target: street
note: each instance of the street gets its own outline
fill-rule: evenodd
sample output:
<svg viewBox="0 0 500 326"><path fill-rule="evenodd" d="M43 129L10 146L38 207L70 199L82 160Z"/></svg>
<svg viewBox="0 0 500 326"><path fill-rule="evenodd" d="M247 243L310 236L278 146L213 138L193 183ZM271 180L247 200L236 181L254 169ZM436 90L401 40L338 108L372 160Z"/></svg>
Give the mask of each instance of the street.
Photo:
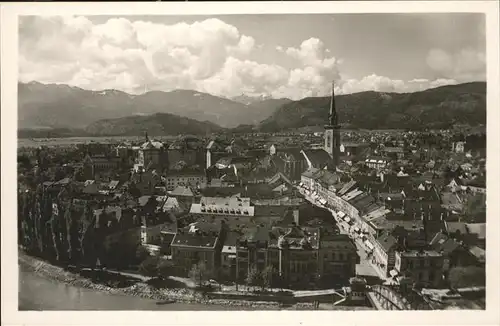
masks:
<svg viewBox="0 0 500 326"><path fill-rule="evenodd" d="M328 209L332 214L332 216L336 221L340 231L340 233L348 235L354 242L357 248L357 252L360 257L360 263L356 265L356 272L358 276L365 277L369 285L370 284L379 283L386 280L386 278L383 272L373 266L370 259L367 256L367 250L362 243L362 241L354 238L353 234L350 233L347 226L347 223L343 221L337 216L336 212L331 209L324 206L319 203L306 194L304 190L298 187L299 192L310 202L314 205L319 207Z"/></svg>

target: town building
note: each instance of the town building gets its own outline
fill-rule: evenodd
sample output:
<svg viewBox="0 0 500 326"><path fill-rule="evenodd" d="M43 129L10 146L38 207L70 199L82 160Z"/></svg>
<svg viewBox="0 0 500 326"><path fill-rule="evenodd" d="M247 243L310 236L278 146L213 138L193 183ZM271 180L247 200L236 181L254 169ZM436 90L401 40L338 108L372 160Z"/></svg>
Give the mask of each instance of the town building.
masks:
<svg viewBox="0 0 500 326"><path fill-rule="evenodd" d="M102 155L100 156L91 156L87 154L84 159L82 163L83 163L83 170L84 178L88 180L95 179L98 175L102 173L106 173L110 171L115 171L119 169L121 160L119 157L111 156L112 157Z"/></svg>
<svg viewBox="0 0 500 326"><path fill-rule="evenodd" d="M180 169L170 169L167 173L165 177L165 185L167 190L170 191L175 189L180 186L192 187L198 189L205 188L207 185L207 178L205 173L201 169L185 168Z"/></svg>
<svg viewBox="0 0 500 326"><path fill-rule="evenodd" d="M424 286L437 287L442 283L443 279L444 258L443 254L432 250L409 250L396 252L395 257L395 267L394 272L390 275L402 275L410 278L415 282Z"/></svg>
<svg viewBox="0 0 500 326"><path fill-rule="evenodd" d="M220 264L220 256L223 243L223 223L219 224L197 223L196 222L184 228L177 229L175 236L172 241L171 246L171 250L172 260L177 273L187 276L189 272L196 263L203 262L208 272L215 273Z"/></svg>
<svg viewBox="0 0 500 326"><path fill-rule="evenodd" d="M146 170L156 169L162 171L166 167L167 159L165 149L163 143L149 139L147 132L145 136L146 140L141 146L138 151L137 164Z"/></svg>
<svg viewBox="0 0 500 326"><path fill-rule="evenodd" d="M206 166L206 151L205 147L203 140L197 137L191 135L187 135L178 138L172 142L168 148L168 159L169 169L172 169L176 167L180 164L187 167L197 166L204 167Z"/></svg>

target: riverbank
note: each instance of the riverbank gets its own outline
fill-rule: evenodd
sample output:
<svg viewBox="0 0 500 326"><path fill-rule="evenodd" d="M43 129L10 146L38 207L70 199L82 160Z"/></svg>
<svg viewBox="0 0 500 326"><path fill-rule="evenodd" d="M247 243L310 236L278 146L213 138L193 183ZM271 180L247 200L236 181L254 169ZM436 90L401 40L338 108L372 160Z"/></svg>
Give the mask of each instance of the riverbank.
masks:
<svg viewBox="0 0 500 326"><path fill-rule="evenodd" d="M52 265L35 257L32 257L20 251L18 257L18 261L22 268L45 278L49 279L72 286L93 290L115 295L132 296L160 301L174 301L178 303L191 304L200 304L210 306L208 309L213 310L213 307L220 306L220 310L224 310L224 307L240 308L243 310L279 310L284 308L279 302L259 301L252 300L252 301L232 299L222 299L210 298L202 293L192 289L162 288L155 288L141 281L127 287L121 288L115 288L93 282L89 279L75 273L70 272L60 267ZM301 303L288 306L286 309L302 310L308 310L312 309L312 303Z"/></svg>

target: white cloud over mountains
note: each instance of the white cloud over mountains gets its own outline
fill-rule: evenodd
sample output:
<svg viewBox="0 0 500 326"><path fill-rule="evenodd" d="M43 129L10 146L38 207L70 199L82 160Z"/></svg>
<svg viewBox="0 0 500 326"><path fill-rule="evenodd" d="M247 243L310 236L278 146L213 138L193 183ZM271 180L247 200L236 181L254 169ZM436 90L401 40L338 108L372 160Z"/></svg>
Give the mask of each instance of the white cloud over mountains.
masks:
<svg viewBox="0 0 500 326"><path fill-rule="evenodd" d="M192 89L217 95L230 97L244 93L258 95L262 94L295 99L329 94L331 81L335 79L338 93L349 93L369 90L402 92L419 90L442 85L483 78L485 71L485 55L466 48L454 54L438 49L432 49L424 60L435 73L437 80L424 79L405 81L372 74L360 79L351 79L341 76L342 60L334 56L334 50L326 48L321 40L313 37L305 40L297 47L285 48L277 44L274 48L276 57L284 56L294 64L290 66L258 62L250 59L253 51L260 51L253 37L241 34L237 28L221 20L212 18L191 23L179 23L170 25L141 21L131 21L125 18L112 18L101 24L96 24L84 17L30 17L20 18L19 79L24 82L35 80L46 83L65 83L83 88L97 90L114 88L132 93L140 93L146 90Z"/></svg>

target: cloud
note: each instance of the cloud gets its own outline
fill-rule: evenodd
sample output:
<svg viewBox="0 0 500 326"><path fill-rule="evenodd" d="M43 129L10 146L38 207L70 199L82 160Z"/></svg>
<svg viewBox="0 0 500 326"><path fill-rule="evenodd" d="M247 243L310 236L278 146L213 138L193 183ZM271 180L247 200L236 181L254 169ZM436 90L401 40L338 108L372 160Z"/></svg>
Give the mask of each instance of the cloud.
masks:
<svg viewBox="0 0 500 326"><path fill-rule="evenodd" d="M223 68L216 74L208 79L202 80L197 83L198 89L212 94L216 94L226 96L234 96L243 93L251 95L259 95L270 94L275 89L287 81L289 73L286 69L278 65L261 64L250 60L241 60L233 57L229 57L224 64Z"/></svg>
<svg viewBox="0 0 500 326"><path fill-rule="evenodd" d="M397 79L392 79L388 77L373 74L360 79L348 79L343 81L336 90L337 93L342 94L346 94L367 91L390 92L402 93L422 91L427 89L441 86L457 84L458 82L453 79L445 79L443 78L434 80L424 79L416 79L405 81Z"/></svg>
<svg viewBox="0 0 500 326"><path fill-rule="evenodd" d="M228 57L246 55L254 49L255 41L252 37L240 34L237 28L217 19L208 19L190 24L182 23L169 25L140 21L132 22L124 18L112 18L101 24L94 24L85 17L22 17L20 27L20 77L22 81L35 80L43 82L56 82L101 89L109 86L133 93L143 90L144 85L166 90L196 85L198 80L206 79L215 75L223 68ZM117 80L116 85L112 85L113 80Z"/></svg>
<svg viewBox="0 0 500 326"><path fill-rule="evenodd" d="M335 80L337 93L350 93L369 90L396 92L419 90L448 83L456 83L458 76L481 73L484 69L484 56L469 49L451 54L439 49L432 50L426 58L428 64L436 74L436 80L416 79L408 82L374 74L357 79L346 78L339 74L344 60L334 56L319 38L308 38L295 47L274 46L276 52L259 44L252 36L242 34L236 27L218 19L212 18L189 23L164 24L145 21L133 21L126 18L113 18L101 23L95 23L85 17L55 17L25 16L20 19L19 68L20 80L26 82L34 80L46 83L63 83L88 89L98 90L111 88L139 94L145 90L192 89L222 96L231 97L245 93L249 95L271 95L275 97L287 97L295 100L310 96L325 96L330 93L331 81ZM265 63L263 53L269 49L277 57Z"/></svg>
<svg viewBox="0 0 500 326"><path fill-rule="evenodd" d="M486 58L483 52L468 48L466 48L454 53L450 53L441 49L432 49L428 52L426 60L427 65L433 70L438 78L443 79L451 79L463 82L470 81L485 80L486 68Z"/></svg>
<svg viewBox="0 0 500 326"><path fill-rule="evenodd" d="M287 88L281 88L278 92L281 96L285 96L291 98L313 96L324 96L330 93L330 85L332 80L340 80L339 67L340 61L332 56L328 56L329 50L325 48L324 43L317 38L309 38L301 43L299 48L290 47L286 49L285 53L290 57L297 61L300 68L296 68L290 71Z"/></svg>

